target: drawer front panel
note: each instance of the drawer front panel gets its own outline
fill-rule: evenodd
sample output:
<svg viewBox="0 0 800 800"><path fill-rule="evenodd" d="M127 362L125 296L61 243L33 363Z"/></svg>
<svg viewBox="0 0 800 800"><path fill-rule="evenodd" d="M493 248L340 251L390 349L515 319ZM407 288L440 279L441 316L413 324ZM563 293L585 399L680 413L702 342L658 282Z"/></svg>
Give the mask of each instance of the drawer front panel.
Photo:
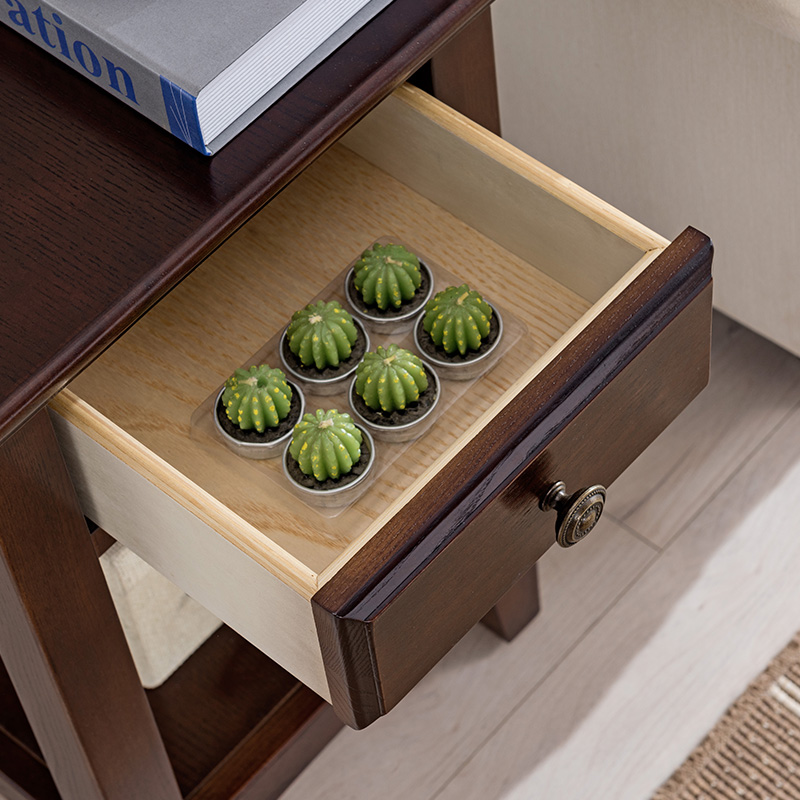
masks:
<svg viewBox="0 0 800 800"><path fill-rule="evenodd" d="M570 491L598 482L608 485L630 464L708 382L711 307L710 266L712 245L702 234L689 230L684 234L516 400L518 419L510 407L491 430L463 450L445 482L425 493L434 502L396 520L397 537L383 536L352 559L313 599L332 700L340 715L352 726L361 728L392 708L449 649L553 543L555 514L538 511L538 498L551 482L563 479Z"/></svg>

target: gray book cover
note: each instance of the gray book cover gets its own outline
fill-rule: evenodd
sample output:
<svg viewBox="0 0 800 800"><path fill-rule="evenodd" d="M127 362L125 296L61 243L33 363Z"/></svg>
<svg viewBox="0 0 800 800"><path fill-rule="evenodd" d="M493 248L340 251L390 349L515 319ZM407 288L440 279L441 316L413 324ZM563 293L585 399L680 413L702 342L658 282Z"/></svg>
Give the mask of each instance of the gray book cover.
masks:
<svg viewBox="0 0 800 800"><path fill-rule="evenodd" d="M0 20L197 149L209 155L216 151L392 0L238 0L230 4L207 0L106 0L99 4L86 0L58 0L54 3L7 0L7 8Z"/></svg>

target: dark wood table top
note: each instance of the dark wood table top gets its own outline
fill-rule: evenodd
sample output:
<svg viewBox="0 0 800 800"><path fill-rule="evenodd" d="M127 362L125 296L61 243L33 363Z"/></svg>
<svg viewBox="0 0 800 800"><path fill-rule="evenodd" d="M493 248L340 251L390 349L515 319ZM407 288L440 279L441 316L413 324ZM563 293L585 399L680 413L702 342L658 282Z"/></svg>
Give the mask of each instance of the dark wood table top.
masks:
<svg viewBox="0 0 800 800"><path fill-rule="evenodd" d="M215 156L203 157L6 27L0 26L0 367L0 439L4 438L62 387L342 133L429 58L434 50L489 4L489 0L396 0Z"/></svg>

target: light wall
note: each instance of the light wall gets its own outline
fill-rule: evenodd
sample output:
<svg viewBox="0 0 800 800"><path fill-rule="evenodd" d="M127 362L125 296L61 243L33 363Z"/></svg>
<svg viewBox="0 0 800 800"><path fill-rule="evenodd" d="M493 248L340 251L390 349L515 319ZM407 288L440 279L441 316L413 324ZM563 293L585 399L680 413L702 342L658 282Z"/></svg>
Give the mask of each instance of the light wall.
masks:
<svg viewBox="0 0 800 800"><path fill-rule="evenodd" d="M690 224L708 233L715 242L715 303L722 311L800 355L800 44L757 23L730 4L713 0L499 0L492 6L503 134L508 140L666 236L673 237Z"/></svg>

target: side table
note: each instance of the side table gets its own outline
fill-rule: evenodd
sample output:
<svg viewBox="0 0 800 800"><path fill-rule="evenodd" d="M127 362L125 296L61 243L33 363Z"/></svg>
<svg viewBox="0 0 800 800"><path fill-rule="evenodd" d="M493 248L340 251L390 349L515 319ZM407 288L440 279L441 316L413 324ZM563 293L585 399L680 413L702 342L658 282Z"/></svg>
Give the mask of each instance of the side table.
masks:
<svg viewBox="0 0 800 800"><path fill-rule="evenodd" d="M0 221L7 252L1 327L5 350L0 360L1 489L4 612L0 651L22 707L9 698L7 736L0 739L3 790L12 797L131 798L274 797L339 727L328 705L262 653L269 653L329 699L340 717L357 728L391 709L475 621L511 637L536 610L535 562L553 542L552 521L539 509L558 497L555 481L565 480L572 490L601 480L607 486L670 422L707 382L712 254L709 238L690 228L670 243L443 105L404 88L350 131L344 145L311 162L438 49L428 77L434 91L490 126L497 126L486 2L397 0L211 160L190 151L18 38L1 30L0 95L9 113L2 153L16 153L0 165L10 190L9 212ZM461 265L484 277L537 332L536 346L504 361L499 393L484 389L473 416L465 415L440 439L434 460L417 459L401 487L383 487L354 512L363 523L329 546L334 537L321 535L312 562L289 551L310 537L307 516L278 493L259 489L260 519L249 518L236 481L225 498L214 493L221 484L217 460L193 483L195 461L186 436L176 449L182 453L182 467L173 467L170 443L126 432L128 421L116 416L105 391L126 370L125 343L143 342L145 353L159 351L158 342L171 342L175 319L193 319L196 281L218 297L226 274L223 254L274 218L289 221L258 245L270 244L258 268L269 284L278 252L292 252L303 233L292 226L321 194L307 187L328 181L342 251L396 216L396 209L418 209L402 224L408 232L423 231L434 250L462 251ZM80 508L241 631L262 650L226 630L210 639L163 686L146 694L138 683ZM410 200L377 218L352 226L348 191L352 174ZM168 394L156 373L139 374L144 400L134 411L160 406ZM53 403L73 488L42 404L71 382ZM597 519L595 500L562 542L579 541ZM328 277L323 251L304 276L306 290ZM273 328L282 314L279 295L262 295L263 310ZM284 187L286 190L238 236L211 255L221 243ZM263 598L283 598L286 612L269 617ZM378 506L385 489L394 491L386 514ZM88 492L80 466L96 469ZM103 504L93 505L91 488L103 486ZM305 197L298 214L291 205L298 192ZM182 436L187 416L183 408L177 422Z"/></svg>
<svg viewBox="0 0 800 800"><path fill-rule="evenodd" d="M3 184L13 187L4 225L3 366L0 370L0 507L3 513L0 652L27 715L24 720L6 674L0 757L0 792L11 798L274 797L341 726L324 702L227 629L215 639L178 691L145 693L140 686L43 403L339 134L478 15L455 45L441 48L428 76L435 90L488 127L498 129L490 25L486 2L396 2L212 161L203 160L8 31L0 30L3 52L0 93L14 123L3 129ZM210 703L221 685L239 704L226 720L230 726L199 754L180 751L181 722L173 706L193 703L217 660L222 667L235 659L241 672L209 688ZM537 598L534 572L525 593L512 603L517 616L535 613ZM502 630L505 615L500 607L492 615L492 625ZM255 696L255 718L245 718Z"/></svg>

